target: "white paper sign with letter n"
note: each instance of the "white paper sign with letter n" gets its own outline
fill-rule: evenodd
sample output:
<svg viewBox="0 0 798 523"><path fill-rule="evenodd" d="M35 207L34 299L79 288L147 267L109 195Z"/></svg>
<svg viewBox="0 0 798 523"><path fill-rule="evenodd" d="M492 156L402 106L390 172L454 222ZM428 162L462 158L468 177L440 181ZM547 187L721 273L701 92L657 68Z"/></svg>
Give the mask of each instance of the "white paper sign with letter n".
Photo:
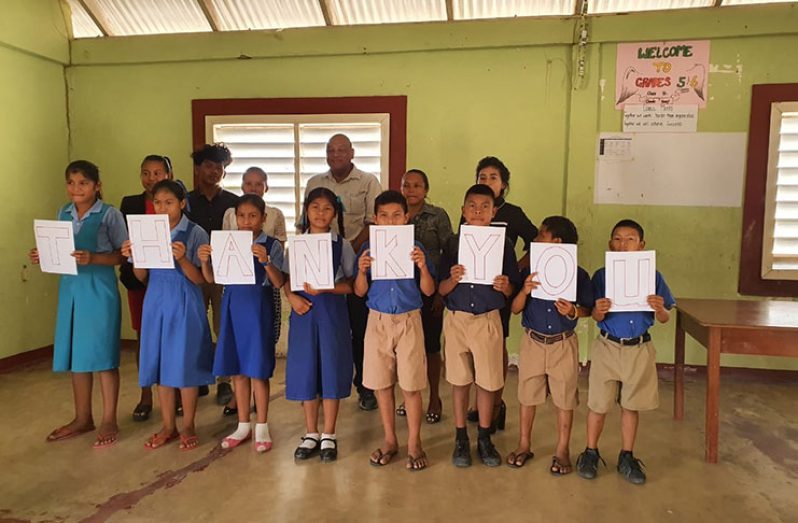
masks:
<svg viewBox="0 0 798 523"><path fill-rule="evenodd" d="M335 275L333 271L332 242L332 233L322 233L320 234L304 234L289 238L288 244L289 254L289 266L291 286L291 290L295 292L304 290L304 283L308 283L314 289L326 290L333 289L335 284Z"/></svg>
<svg viewBox="0 0 798 523"><path fill-rule="evenodd" d="M169 269L174 268L174 261L171 244L171 236L168 215L162 214L154 215L128 215L127 220L134 268L159 269Z"/></svg>
<svg viewBox="0 0 798 523"><path fill-rule="evenodd" d="M245 284L255 284L256 280L253 266L252 241L253 237L251 231L211 231L210 242L212 250L212 265L215 282L222 285Z"/></svg>
<svg viewBox="0 0 798 523"><path fill-rule="evenodd" d="M414 279L414 264L411 258L411 254L414 247L414 225L382 226L371 225L369 229L369 254L373 259L371 270L371 280L404 279Z"/></svg>
<svg viewBox="0 0 798 523"><path fill-rule="evenodd" d="M505 229L502 227L461 225L460 230L459 249L458 256L459 264L465 266L465 274L460 282L479 284L493 285L493 280L502 273L505 238Z"/></svg>
<svg viewBox="0 0 798 523"><path fill-rule="evenodd" d="M531 291L531 297L553 301L561 298L572 302L576 302L577 290L577 246L573 244L545 243L532 243L530 245L529 255L530 259L530 271L537 274L533 279L541 284Z"/></svg>
<svg viewBox="0 0 798 523"><path fill-rule="evenodd" d="M36 245L39 255L39 261L42 272L49 273L74 275L78 274L76 261L72 254L75 250L73 226L71 221L45 220L34 220L34 230Z"/></svg>
<svg viewBox="0 0 798 523"><path fill-rule="evenodd" d="M606 297L612 301L610 312L631 311L650 311L654 310L647 304L647 297L656 293L656 264L655 251L634 251L632 252L606 252L605 257Z"/></svg>

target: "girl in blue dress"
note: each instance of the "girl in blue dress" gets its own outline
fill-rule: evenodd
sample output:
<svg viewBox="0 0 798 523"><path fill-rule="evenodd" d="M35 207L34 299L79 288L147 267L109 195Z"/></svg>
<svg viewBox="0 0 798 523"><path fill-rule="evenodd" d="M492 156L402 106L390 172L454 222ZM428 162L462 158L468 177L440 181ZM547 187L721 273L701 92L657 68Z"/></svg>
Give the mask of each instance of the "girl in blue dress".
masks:
<svg viewBox="0 0 798 523"><path fill-rule="evenodd" d="M303 402L307 433L293 455L298 460L305 460L318 453L323 463L337 460L337 444L335 430L340 399L350 396L353 371L351 336L345 295L352 292L352 279L354 271L355 255L350 243L343 236L343 209L335 194L327 188L318 188L311 191L305 199L303 233L326 233L331 231L330 225L337 216L340 234L332 233L333 269L336 273L334 290L315 290L306 282L303 291L292 292L288 281L283 288L292 309L289 324L288 353L286 367L286 399ZM318 422L320 403L324 413L324 431L319 435ZM284 264L283 272L288 272L288 264Z"/></svg>
<svg viewBox="0 0 798 523"><path fill-rule="evenodd" d="M69 164L65 171L67 193L71 202L59 209L57 220L72 222L75 245L74 257L78 267L78 275L62 275L59 284L57 317L54 344L53 371L71 372L76 415L71 422L52 431L46 439L51 443L95 430L92 413L93 372L99 373L103 404L103 417L94 445L95 449L114 445L118 438L117 405L119 388L120 334L120 301L114 267L122 263L120 248L127 237L124 219L119 211L101 200L101 185L98 167L91 162L80 160ZM32 263L39 263L39 252L34 248L29 255Z"/></svg>
<svg viewBox="0 0 798 523"><path fill-rule="evenodd" d="M239 200L235 208L236 223L238 231L251 231L253 239L252 250L256 283L248 285L225 285L222 299L220 332L215 353L213 375L233 376L237 405L249 406L251 393L254 389L256 412L255 439L255 450L260 453L270 450L272 445L267 421L270 386L269 382L275 367L274 297L273 289L279 289L283 283L283 252L281 243L274 238L266 235L262 229L266 217L264 200L259 195L245 194ZM239 408L238 413L239 424L237 430L223 439L221 448L234 448L251 437L250 413L248 408ZM199 257L202 264L202 273L208 283L214 283L214 275L210 261L212 250L210 245L202 245L199 249Z"/></svg>
<svg viewBox="0 0 798 523"><path fill-rule="evenodd" d="M181 185L171 180L164 180L153 186L153 202L156 214L167 214L169 219L175 268L171 269L132 269L139 280L148 283L144 301L141 330L139 377L141 387L148 387L157 383L163 424L161 431L150 437L144 445L149 449L156 449L179 437L181 450L191 450L199 445L194 423L199 386L213 383L212 367L213 359L210 332L200 286L204 281L197 252L200 245L208 243L208 235L201 227L188 220L183 214L186 203L186 193ZM177 389L179 389L184 412L182 433L177 432L175 406ZM126 240L122 248L122 254L129 257L131 253L131 242Z"/></svg>

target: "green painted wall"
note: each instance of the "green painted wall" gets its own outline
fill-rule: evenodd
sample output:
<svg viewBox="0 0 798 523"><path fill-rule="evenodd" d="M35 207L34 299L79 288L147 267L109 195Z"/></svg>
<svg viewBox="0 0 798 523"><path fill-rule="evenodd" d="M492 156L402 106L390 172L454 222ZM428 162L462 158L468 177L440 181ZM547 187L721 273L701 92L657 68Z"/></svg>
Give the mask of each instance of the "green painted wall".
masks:
<svg viewBox="0 0 798 523"><path fill-rule="evenodd" d="M6 190L0 223L0 272L3 284L0 288L0 358L51 344L55 313L57 277L42 274L37 268L22 269L27 265L27 252L33 245L32 222L34 218L54 218L56 210L65 198L62 173L67 161L66 93L63 66L59 61L68 59L68 44L58 2L27 2L3 1L3 16L0 20L0 105L3 109L0 119L0 155L4 164L2 177ZM29 37L33 34L41 34L40 41Z"/></svg>

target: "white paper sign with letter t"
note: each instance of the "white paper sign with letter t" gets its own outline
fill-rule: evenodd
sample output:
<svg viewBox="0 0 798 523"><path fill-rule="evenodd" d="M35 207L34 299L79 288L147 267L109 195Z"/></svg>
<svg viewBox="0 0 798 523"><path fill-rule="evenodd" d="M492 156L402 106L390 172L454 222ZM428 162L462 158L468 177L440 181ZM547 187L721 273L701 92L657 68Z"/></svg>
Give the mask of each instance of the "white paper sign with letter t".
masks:
<svg viewBox="0 0 798 523"><path fill-rule="evenodd" d="M333 271L332 242L332 233L322 233L320 234L304 234L290 237L288 241L291 290L295 292L304 290L304 283L308 283L314 289L326 290L333 289L335 284L335 275Z"/></svg>
<svg viewBox="0 0 798 523"><path fill-rule="evenodd" d="M42 272L48 273L78 275L76 260L71 254L75 251L73 226L71 221L46 220L34 220L34 231L36 244L39 255L40 265Z"/></svg>
<svg viewBox="0 0 798 523"><path fill-rule="evenodd" d="M577 246L573 244L549 243L540 243L532 242L529 249L530 263L530 273L537 273L533 280L539 282L539 286L531 291L531 297L553 301L562 298L572 302L576 302L577 288Z"/></svg>
<svg viewBox="0 0 798 523"><path fill-rule="evenodd" d="M128 215L127 220L134 268L161 269L169 269L174 268L174 261L171 244L171 236L168 215L161 214L153 215Z"/></svg>
<svg viewBox="0 0 798 523"><path fill-rule="evenodd" d="M460 282L467 283L493 285L493 280L502 273L505 238L505 231L504 227L460 225L460 232L458 259L459 264L465 266L465 274Z"/></svg>
<svg viewBox="0 0 798 523"><path fill-rule="evenodd" d="M414 247L414 225L386 226L371 225L369 229L369 254L373 259L371 270L372 280L402 279L414 279L414 264L411 258L411 254Z"/></svg>
<svg viewBox="0 0 798 523"><path fill-rule="evenodd" d="M237 284L252 284L256 282L253 264L252 244L253 236L251 231L211 231L210 242L212 250L212 264L215 283L226 285Z"/></svg>
<svg viewBox="0 0 798 523"><path fill-rule="evenodd" d="M610 312L631 311L650 311L654 310L647 304L647 296L655 294L656 284L656 264L655 251L634 251L630 252L605 252L606 297L612 301Z"/></svg>

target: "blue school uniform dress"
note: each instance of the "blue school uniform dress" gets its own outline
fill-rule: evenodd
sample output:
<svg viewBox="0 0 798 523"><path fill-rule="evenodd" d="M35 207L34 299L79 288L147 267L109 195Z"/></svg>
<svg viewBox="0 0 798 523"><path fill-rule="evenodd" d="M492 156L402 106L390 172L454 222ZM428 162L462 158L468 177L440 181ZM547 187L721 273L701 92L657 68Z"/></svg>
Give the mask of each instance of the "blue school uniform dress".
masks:
<svg viewBox="0 0 798 523"><path fill-rule="evenodd" d="M522 317L522 326L540 335L548 337L573 332L579 319L572 320L560 314L555 305L555 301L532 297L527 300ZM587 308L592 308L595 302L593 286L589 275L582 267L577 267L577 294L575 304ZM524 282L530 273L530 268L523 270Z"/></svg>
<svg viewBox="0 0 798 523"><path fill-rule="evenodd" d="M286 367L286 399L300 401L315 399L319 397L326 399L341 399L350 396L353 373L352 343L346 296L325 293L313 296L301 291L296 293L313 303L307 314L301 315L292 310L289 322L288 352ZM336 282L353 276L355 255L350 243L333 231L333 268L336 274ZM283 271L288 273L287 257Z"/></svg>
<svg viewBox="0 0 798 523"><path fill-rule="evenodd" d="M176 260L174 269L150 269L143 307L139 377L140 385L146 387L155 384L176 388L206 385L215 382L212 373L213 357L210 333L206 310L204 306L201 287L188 280ZM208 235L203 229L183 216L171 233L172 242L183 242L186 246L186 258L196 266L201 265L196 252L200 245L208 243Z"/></svg>
<svg viewBox="0 0 798 523"><path fill-rule="evenodd" d="M114 267L90 264L77 267L78 275L62 275L60 279L54 347L53 371L94 372L119 368L120 310L120 300ZM82 218L78 218L74 204L65 205L58 213L58 221L72 221L76 250L85 250L95 253L108 253L120 248L127 237L124 219L119 211L98 199Z"/></svg>
<svg viewBox="0 0 798 523"><path fill-rule="evenodd" d="M247 285L227 285L224 289L221 310L221 326L215 354L213 374L219 376L243 375L252 378L267 380L272 377L275 365L274 293L264 265L253 256L256 283ZM264 246L269 254L270 264L281 269L284 263L282 246L279 241L261 232L254 242Z"/></svg>

